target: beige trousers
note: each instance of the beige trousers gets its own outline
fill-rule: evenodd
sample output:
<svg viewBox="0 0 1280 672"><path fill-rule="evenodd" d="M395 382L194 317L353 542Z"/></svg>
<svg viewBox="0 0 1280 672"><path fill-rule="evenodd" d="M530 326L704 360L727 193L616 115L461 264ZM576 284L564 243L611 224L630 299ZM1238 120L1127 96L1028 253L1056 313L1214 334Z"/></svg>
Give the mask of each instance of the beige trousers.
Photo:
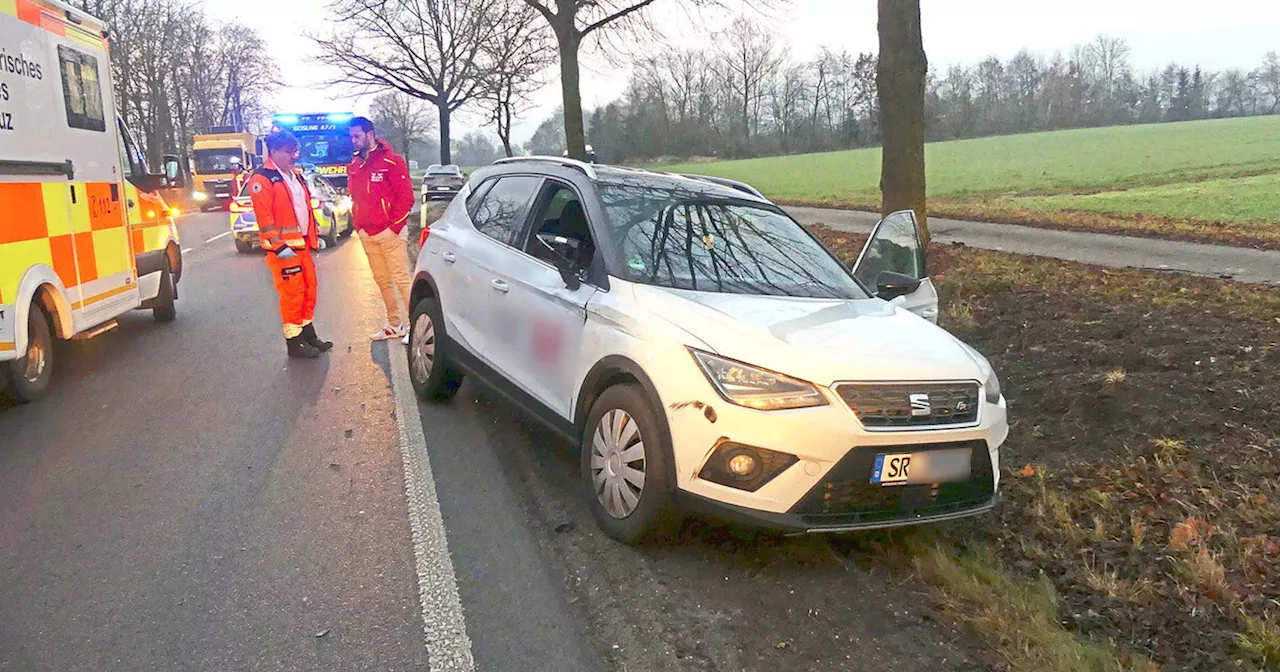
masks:
<svg viewBox="0 0 1280 672"><path fill-rule="evenodd" d="M387 229L372 236L360 231L359 236L368 260L373 276L382 296L386 312L388 324L393 327L407 326L407 305L411 289L411 282L408 268L407 239Z"/></svg>

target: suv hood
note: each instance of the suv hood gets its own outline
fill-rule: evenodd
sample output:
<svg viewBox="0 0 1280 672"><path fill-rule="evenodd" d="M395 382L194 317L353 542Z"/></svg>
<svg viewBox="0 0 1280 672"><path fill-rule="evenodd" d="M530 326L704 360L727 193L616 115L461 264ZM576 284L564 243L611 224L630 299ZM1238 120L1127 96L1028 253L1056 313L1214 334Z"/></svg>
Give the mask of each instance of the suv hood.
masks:
<svg viewBox="0 0 1280 672"><path fill-rule="evenodd" d="M834 300L711 293L634 285L636 300L654 315L679 326L720 355L825 386L840 381L899 381L984 380L985 372L968 347L946 331L928 321L879 299Z"/></svg>

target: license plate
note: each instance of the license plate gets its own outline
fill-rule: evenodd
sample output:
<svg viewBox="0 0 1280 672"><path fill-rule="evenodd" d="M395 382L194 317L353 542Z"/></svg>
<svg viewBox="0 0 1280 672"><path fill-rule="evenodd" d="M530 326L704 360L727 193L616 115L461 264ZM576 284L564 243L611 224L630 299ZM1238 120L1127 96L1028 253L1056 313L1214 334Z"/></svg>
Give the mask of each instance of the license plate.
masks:
<svg viewBox="0 0 1280 672"><path fill-rule="evenodd" d="M876 457L871 479L872 483L884 486L952 482L965 480L970 476L971 449L965 448L905 453L881 454Z"/></svg>
<svg viewBox="0 0 1280 672"><path fill-rule="evenodd" d="M451 190L452 188L448 186L439 186L437 187L439 190L446 191Z"/></svg>

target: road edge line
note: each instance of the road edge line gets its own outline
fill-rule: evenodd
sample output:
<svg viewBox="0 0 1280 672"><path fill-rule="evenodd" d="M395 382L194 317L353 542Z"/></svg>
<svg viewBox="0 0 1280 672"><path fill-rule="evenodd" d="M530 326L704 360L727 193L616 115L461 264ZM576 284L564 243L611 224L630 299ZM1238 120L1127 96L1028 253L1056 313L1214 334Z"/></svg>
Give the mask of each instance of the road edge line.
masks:
<svg viewBox="0 0 1280 672"><path fill-rule="evenodd" d="M410 381L407 360L397 341L387 341L393 392L395 397L399 447L404 464L405 484L428 661L432 672L474 672L476 668L470 640L466 630L465 619L427 450L417 399Z"/></svg>

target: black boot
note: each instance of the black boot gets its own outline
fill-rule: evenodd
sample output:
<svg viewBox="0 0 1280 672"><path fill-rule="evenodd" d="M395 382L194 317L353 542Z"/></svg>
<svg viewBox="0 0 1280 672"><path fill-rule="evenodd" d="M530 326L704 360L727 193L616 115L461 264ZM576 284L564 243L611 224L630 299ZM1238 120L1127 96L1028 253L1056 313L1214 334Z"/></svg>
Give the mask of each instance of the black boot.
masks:
<svg viewBox="0 0 1280 672"><path fill-rule="evenodd" d="M289 358L305 358L314 359L320 357L320 351L305 340L304 336L300 335L287 339L287 349Z"/></svg>
<svg viewBox="0 0 1280 672"><path fill-rule="evenodd" d="M322 353L327 352L332 349L333 343L329 341L324 341L320 340L316 332L313 324L308 324L302 329L301 336L304 341L312 346Z"/></svg>

